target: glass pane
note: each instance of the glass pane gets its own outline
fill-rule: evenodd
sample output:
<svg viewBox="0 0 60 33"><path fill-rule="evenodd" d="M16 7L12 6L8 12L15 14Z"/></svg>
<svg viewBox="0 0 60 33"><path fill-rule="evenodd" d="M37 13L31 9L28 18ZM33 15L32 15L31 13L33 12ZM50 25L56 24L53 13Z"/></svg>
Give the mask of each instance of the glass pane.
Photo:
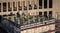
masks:
<svg viewBox="0 0 60 33"><path fill-rule="evenodd" d="M39 9L42 9L42 0L39 0Z"/></svg>
<svg viewBox="0 0 60 33"><path fill-rule="evenodd" d="M49 11L49 17L52 17L52 11Z"/></svg>
<svg viewBox="0 0 60 33"><path fill-rule="evenodd" d="M24 10L27 10L27 6L24 6Z"/></svg>
<svg viewBox="0 0 60 33"><path fill-rule="evenodd" d="M47 15L47 11L45 11L44 14L45 18Z"/></svg>
<svg viewBox="0 0 60 33"><path fill-rule="evenodd" d="M13 11L17 11L17 6L14 5L16 5L14 1L13 4Z"/></svg>
<svg viewBox="0 0 60 33"><path fill-rule="evenodd" d="M22 6L20 6L19 5L18 10L22 10Z"/></svg>
<svg viewBox="0 0 60 33"><path fill-rule="evenodd" d="M34 5L34 9L37 9L37 5L35 3Z"/></svg>
<svg viewBox="0 0 60 33"><path fill-rule="evenodd" d="M10 2L8 2L8 11L12 11L12 8L10 6Z"/></svg>
<svg viewBox="0 0 60 33"><path fill-rule="evenodd" d="M44 0L44 8L47 8L47 0Z"/></svg>
<svg viewBox="0 0 60 33"><path fill-rule="evenodd" d="M42 17L42 12L39 12L39 16Z"/></svg>
<svg viewBox="0 0 60 33"><path fill-rule="evenodd" d="M18 8L20 5L20 0L18 3Z"/></svg>
<svg viewBox="0 0 60 33"><path fill-rule="evenodd" d="M0 13L1 11L1 2L0 4Z"/></svg>
<svg viewBox="0 0 60 33"><path fill-rule="evenodd" d="M49 8L52 8L52 0L49 0Z"/></svg>
<svg viewBox="0 0 60 33"><path fill-rule="evenodd" d="M29 6L29 10L32 10L32 7L30 3Z"/></svg>
<svg viewBox="0 0 60 33"><path fill-rule="evenodd" d="M22 6L20 6L20 0L18 3L18 10L22 10Z"/></svg>
<svg viewBox="0 0 60 33"><path fill-rule="evenodd" d="M7 3L3 3L3 12L6 12L6 9Z"/></svg>

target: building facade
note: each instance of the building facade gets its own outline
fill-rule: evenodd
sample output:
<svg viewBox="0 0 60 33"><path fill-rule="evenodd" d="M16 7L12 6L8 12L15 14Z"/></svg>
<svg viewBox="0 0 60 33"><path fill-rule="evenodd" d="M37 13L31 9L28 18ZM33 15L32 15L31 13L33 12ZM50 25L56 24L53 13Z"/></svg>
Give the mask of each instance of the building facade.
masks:
<svg viewBox="0 0 60 33"><path fill-rule="evenodd" d="M9 15L11 12L16 15L17 12L21 13L19 14L25 13L26 15L30 15L34 16L38 15L43 16L50 16L56 18L57 18L56 13L59 12L60 9L59 8L60 3L59 5L60 1L59 3L60 0L0 0L0 15ZM48 24L43 23L43 25L39 25L37 22L36 25L34 23L32 26L28 25L21 26L21 31L19 32L23 33L55 33L54 29L55 31L55 24L53 23L51 24L48 22L56 22L54 20L52 21L48 20L47 22L50 24ZM15 30L17 30L16 28ZM57 3L58 3L58 4L57 5ZM51 18L51 20L52 20L52 19ZM45 22L45 21L44 20L44 22ZM26 26L27 26L27 27L26 28ZM29 26L31 27L28 27ZM50 31L51 31L52 32L50 32ZM15 33L16 33L16 32L15 31Z"/></svg>
<svg viewBox="0 0 60 33"><path fill-rule="evenodd" d="M6 0L2 1L4 0L0 0L1 4L0 2L0 7L1 11L0 9L0 15L6 15L4 14L8 15L11 11L12 12L15 14L18 12L22 13L23 12L33 15L33 14L38 15L40 11L41 14L41 11L43 16L44 14L44 12L48 14L51 13L52 13L53 9L52 11L52 0L16 0L18 1L14 0L8 0L10 1ZM50 6L49 7L49 5L50 5Z"/></svg>

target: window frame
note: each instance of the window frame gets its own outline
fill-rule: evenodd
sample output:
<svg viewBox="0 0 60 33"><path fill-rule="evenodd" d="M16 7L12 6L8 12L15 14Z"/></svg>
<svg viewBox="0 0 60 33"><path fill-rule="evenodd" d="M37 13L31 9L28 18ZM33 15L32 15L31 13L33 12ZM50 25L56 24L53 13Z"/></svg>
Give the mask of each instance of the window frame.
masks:
<svg viewBox="0 0 60 33"><path fill-rule="evenodd" d="M51 0L49 0L49 8L52 8L53 1Z"/></svg>
<svg viewBox="0 0 60 33"><path fill-rule="evenodd" d="M12 7L10 7L11 3L9 1L8 4L8 11L12 11Z"/></svg>
<svg viewBox="0 0 60 33"><path fill-rule="evenodd" d="M42 0L39 0L39 9L42 9Z"/></svg>
<svg viewBox="0 0 60 33"><path fill-rule="evenodd" d="M0 4L0 13L1 11L1 2Z"/></svg>
<svg viewBox="0 0 60 33"><path fill-rule="evenodd" d="M47 8L47 0L44 0L44 8Z"/></svg>
<svg viewBox="0 0 60 33"><path fill-rule="evenodd" d="M3 4L3 12L6 12L7 10L7 3L5 1Z"/></svg>

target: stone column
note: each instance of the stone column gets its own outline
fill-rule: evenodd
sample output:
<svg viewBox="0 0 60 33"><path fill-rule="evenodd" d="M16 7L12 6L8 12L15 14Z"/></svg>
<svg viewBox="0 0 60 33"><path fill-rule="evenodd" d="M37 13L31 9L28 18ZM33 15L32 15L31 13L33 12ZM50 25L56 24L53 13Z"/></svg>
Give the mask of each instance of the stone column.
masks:
<svg viewBox="0 0 60 33"><path fill-rule="evenodd" d="M39 0L37 0L37 4L36 2L37 8L37 12L36 12L39 16Z"/></svg>
<svg viewBox="0 0 60 33"><path fill-rule="evenodd" d="M49 0L47 0L47 15L49 15Z"/></svg>
<svg viewBox="0 0 60 33"><path fill-rule="evenodd" d="M37 0L37 9L39 9L39 0Z"/></svg>
<svg viewBox="0 0 60 33"><path fill-rule="evenodd" d="M24 11L23 5L23 1L21 1L22 3L22 11Z"/></svg>
<svg viewBox="0 0 60 33"><path fill-rule="evenodd" d="M44 0L42 0L42 15L44 15Z"/></svg>
<svg viewBox="0 0 60 33"><path fill-rule="evenodd" d="M28 1L26 0L27 12L28 10L29 5L28 7Z"/></svg>
<svg viewBox="0 0 60 33"><path fill-rule="evenodd" d="M17 6L15 1L15 8Z"/></svg>
<svg viewBox="0 0 60 33"><path fill-rule="evenodd" d="M47 7L49 10L49 0L47 0Z"/></svg>
<svg viewBox="0 0 60 33"><path fill-rule="evenodd" d="M17 11L19 11L18 8L18 1L16 2L17 4Z"/></svg>
<svg viewBox="0 0 60 33"><path fill-rule="evenodd" d="M3 3L1 1L1 10L2 14L0 15L3 15Z"/></svg>
<svg viewBox="0 0 60 33"><path fill-rule="evenodd" d="M12 13L13 11L13 2L11 2L12 8Z"/></svg>
<svg viewBox="0 0 60 33"><path fill-rule="evenodd" d="M32 0L32 10L34 10L34 0Z"/></svg>
<svg viewBox="0 0 60 33"><path fill-rule="evenodd" d="M42 9L44 9L44 0L42 0Z"/></svg>
<svg viewBox="0 0 60 33"><path fill-rule="evenodd" d="M27 10L29 10L29 3L28 2L30 1L27 0Z"/></svg>
<svg viewBox="0 0 60 33"><path fill-rule="evenodd" d="M8 11L8 1L7 3L7 13Z"/></svg>

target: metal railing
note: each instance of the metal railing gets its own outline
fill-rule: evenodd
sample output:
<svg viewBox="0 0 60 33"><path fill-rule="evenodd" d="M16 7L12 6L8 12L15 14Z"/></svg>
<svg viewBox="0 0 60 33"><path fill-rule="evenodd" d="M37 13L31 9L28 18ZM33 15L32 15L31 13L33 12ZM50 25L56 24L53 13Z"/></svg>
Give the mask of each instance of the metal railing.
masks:
<svg viewBox="0 0 60 33"><path fill-rule="evenodd" d="M17 17L17 16L7 16L7 17L3 17L6 18L7 20L10 20L12 22L11 24L13 24L14 23L15 25L17 25L16 27L21 25L21 29L26 29L26 28L34 27L34 26L40 26L40 25L51 24L51 23L55 23L55 19L51 18L51 19L44 20L44 18L41 17L30 16L29 18L28 16L20 16L20 17ZM43 20L41 21L41 19ZM18 23L16 24L16 23ZM18 24L18 25L17 24ZM20 27L19 27L20 28Z"/></svg>
<svg viewBox="0 0 60 33"><path fill-rule="evenodd" d="M41 17L37 16L38 17L33 16L27 17L29 16L19 16L21 17L14 16L5 16L7 17L3 17L5 18L12 21L17 23L20 24L25 25L37 23L43 24L44 23L49 23L47 24L52 23L56 22L54 21L56 20L52 18L50 19L45 19L45 17Z"/></svg>

